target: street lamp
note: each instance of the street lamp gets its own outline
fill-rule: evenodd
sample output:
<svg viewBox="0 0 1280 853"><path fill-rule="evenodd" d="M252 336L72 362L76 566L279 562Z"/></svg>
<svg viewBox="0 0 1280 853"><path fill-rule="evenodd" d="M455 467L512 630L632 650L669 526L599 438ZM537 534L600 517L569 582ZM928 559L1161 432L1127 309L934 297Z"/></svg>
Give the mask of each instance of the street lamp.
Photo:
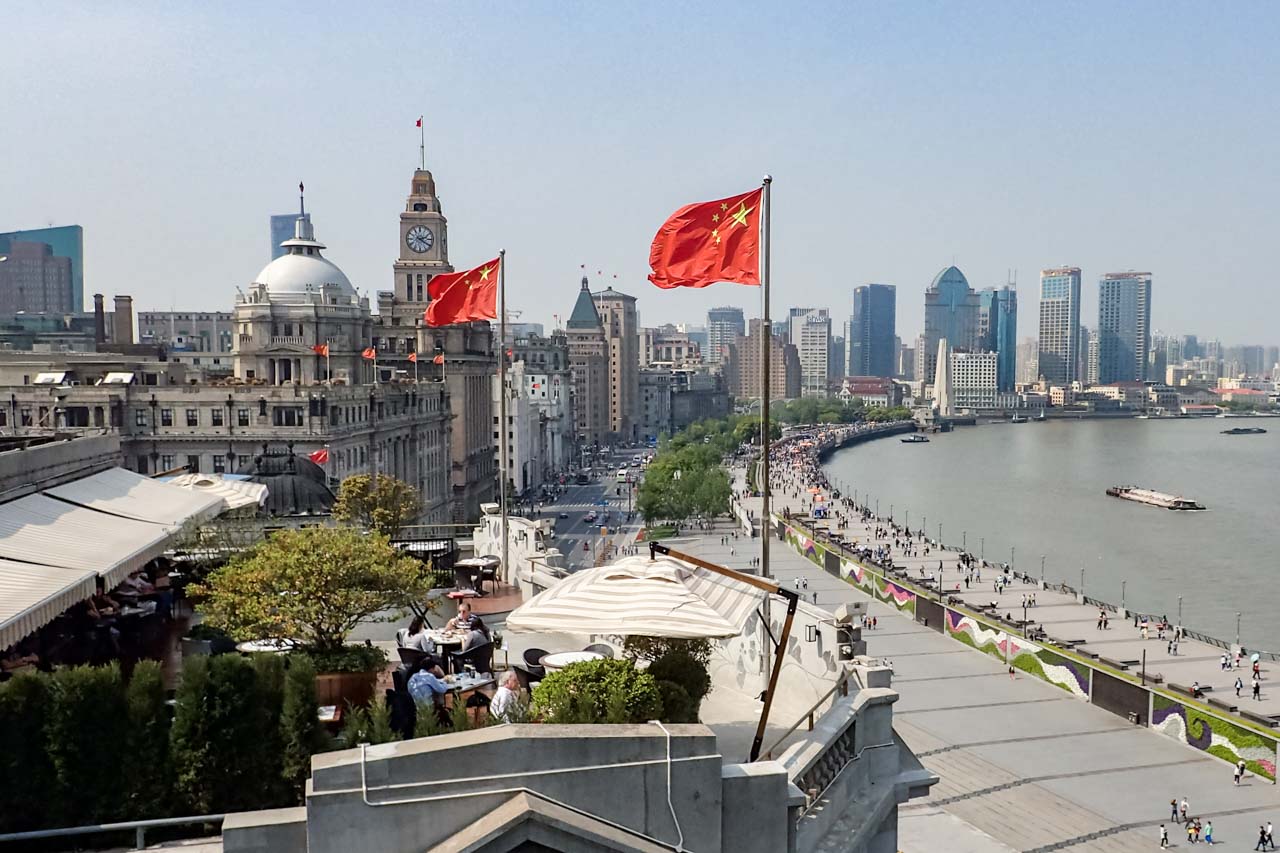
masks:
<svg viewBox="0 0 1280 853"><path fill-rule="evenodd" d="M1179 595L1178 598L1178 619L1177 624L1180 628L1182 621L1182 606L1183 596Z"/></svg>
<svg viewBox="0 0 1280 853"><path fill-rule="evenodd" d="M967 552L967 531L962 531L962 551Z"/></svg>
<svg viewBox="0 0 1280 853"><path fill-rule="evenodd" d="M1125 602L1126 596L1127 580L1122 580L1121 608L1121 610L1126 610Z"/></svg>
<svg viewBox="0 0 1280 853"><path fill-rule="evenodd" d="M1045 555L1041 555L1041 589L1045 588Z"/></svg>
<svg viewBox="0 0 1280 853"><path fill-rule="evenodd" d="M1238 648L1240 645L1240 629L1241 613L1237 611L1236 616L1236 638L1235 643Z"/></svg>
<svg viewBox="0 0 1280 853"><path fill-rule="evenodd" d="M1085 574L1085 570L1083 566L1080 569L1080 593L1082 597L1084 593Z"/></svg>
<svg viewBox="0 0 1280 853"><path fill-rule="evenodd" d="M1015 564L1015 547L1011 545L1010 569L1014 568Z"/></svg>
<svg viewBox="0 0 1280 853"><path fill-rule="evenodd" d="M938 528L938 546L942 548L942 527L943 527L942 523L939 523Z"/></svg>
<svg viewBox="0 0 1280 853"><path fill-rule="evenodd" d="M985 538L980 536L980 560L985 561Z"/></svg>

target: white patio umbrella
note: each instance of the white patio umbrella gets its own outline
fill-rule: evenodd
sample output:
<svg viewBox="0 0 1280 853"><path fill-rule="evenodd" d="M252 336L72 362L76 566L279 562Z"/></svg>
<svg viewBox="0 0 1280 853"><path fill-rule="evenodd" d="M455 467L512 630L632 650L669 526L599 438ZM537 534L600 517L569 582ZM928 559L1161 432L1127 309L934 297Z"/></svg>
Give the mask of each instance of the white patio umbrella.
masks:
<svg viewBox="0 0 1280 853"><path fill-rule="evenodd" d="M508 615L506 626L514 631L692 638L720 638L738 636L764 596L761 590L743 582L667 556L631 556L602 567L577 572L532 599Z"/></svg>

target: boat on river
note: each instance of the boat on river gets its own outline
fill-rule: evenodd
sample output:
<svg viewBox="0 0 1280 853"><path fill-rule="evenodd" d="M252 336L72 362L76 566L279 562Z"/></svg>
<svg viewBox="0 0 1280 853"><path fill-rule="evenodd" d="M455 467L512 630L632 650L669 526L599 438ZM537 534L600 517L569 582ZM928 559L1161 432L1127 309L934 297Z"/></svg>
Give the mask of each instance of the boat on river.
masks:
<svg viewBox="0 0 1280 853"><path fill-rule="evenodd" d="M903 437L899 440L903 443L916 444L929 442L929 438L922 434L916 433Z"/></svg>
<svg viewBox="0 0 1280 853"><path fill-rule="evenodd" d="M1107 495L1144 504L1145 505L1173 510L1192 511L1200 511L1206 509L1203 505L1193 500L1176 495L1169 494L1135 486L1124 485L1110 487L1105 490Z"/></svg>
<svg viewBox="0 0 1280 853"><path fill-rule="evenodd" d="M1011 423L1025 423L1030 421L1027 417L1015 415L1010 420Z"/></svg>
<svg viewBox="0 0 1280 853"><path fill-rule="evenodd" d="M1221 431L1221 434L1228 435L1243 435L1264 434L1268 431L1262 428L1252 427L1237 427Z"/></svg>

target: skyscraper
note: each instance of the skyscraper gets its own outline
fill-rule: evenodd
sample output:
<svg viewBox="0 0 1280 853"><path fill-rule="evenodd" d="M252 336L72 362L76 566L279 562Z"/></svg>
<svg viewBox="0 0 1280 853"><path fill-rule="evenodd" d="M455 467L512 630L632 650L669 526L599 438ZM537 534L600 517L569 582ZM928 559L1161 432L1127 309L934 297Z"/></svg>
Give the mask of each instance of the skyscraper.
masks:
<svg viewBox="0 0 1280 853"><path fill-rule="evenodd" d="M802 395L807 396L824 396L827 392L828 365L831 335L831 322L827 309L815 309L801 315L792 315L790 326L790 341L796 348L800 359L802 383Z"/></svg>
<svg viewBox="0 0 1280 853"><path fill-rule="evenodd" d="M1099 282L1098 349L1098 382L1105 384L1121 381L1145 381L1151 338L1150 318L1151 310L1152 276L1146 272L1106 273Z"/></svg>
<svg viewBox="0 0 1280 853"><path fill-rule="evenodd" d="M853 312L845 345L848 375L891 377L895 375L896 287L884 284L867 284L854 289Z"/></svg>
<svg viewBox="0 0 1280 853"><path fill-rule="evenodd" d="M640 440L639 359L639 325L635 298L610 288L591 295L603 324L608 350L608 362L611 386L609 411L611 432L620 440L631 442Z"/></svg>
<svg viewBox="0 0 1280 853"><path fill-rule="evenodd" d="M15 310L33 313L76 313L84 311L83 229L79 224L0 233L0 256L13 256L8 262L0 262L0 275L6 272L9 276L26 279L30 284L21 286L23 290L34 288L30 293L5 295L6 304L29 304ZM29 245L21 249L14 247L19 243L44 245L48 250ZM15 256L21 253L28 259L20 265ZM6 288L18 286L12 277ZM288 233L291 238L293 229L291 220ZM40 304L52 306L41 309ZM19 266L28 267L24 272Z"/></svg>
<svg viewBox="0 0 1280 853"><path fill-rule="evenodd" d="M925 316L924 351L930 355L924 360L925 376L917 376L929 384L934 381L938 343L944 337L953 350L973 351L978 345L977 337L979 300L963 273L953 265L938 273L925 293Z"/></svg>
<svg viewBox="0 0 1280 853"><path fill-rule="evenodd" d="M587 277L583 276L577 300L566 324L566 334L573 387L573 407L577 438L584 446L605 442L608 438L610 411L610 378L608 360L608 348L603 325L590 291Z"/></svg>
<svg viewBox="0 0 1280 853"><path fill-rule="evenodd" d="M986 288L979 292L979 350L997 353L997 390L1003 392L1012 391L1016 380L1017 360L1017 298L1015 288L1006 285L1000 288Z"/></svg>
<svg viewBox="0 0 1280 853"><path fill-rule="evenodd" d="M293 238L296 220L300 217L297 213L270 215L271 256L273 260L287 253L287 250L281 247L282 242ZM309 214L303 214L303 218L310 223Z"/></svg>
<svg viewBox="0 0 1280 853"><path fill-rule="evenodd" d="M706 345L703 352L703 360L708 364L722 364L725 349L736 342L737 338L745 335L744 315L741 308L727 306L710 309L707 314Z"/></svg>
<svg viewBox="0 0 1280 853"><path fill-rule="evenodd" d="M1082 335L1082 340L1088 341L1085 347L1086 353L1086 368L1082 376L1084 383L1088 385L1100 384L1100 334L1098 330L1094 330Z"/></svg>
<svg viewBox="0 0 1280 853"><path fill-rule="evenodd" d="M1065 386L1076 380L1079 351L1080 269L1075 267L1062 267L1042 270L1039 315L1038 375L1053 385Z"/></svg>

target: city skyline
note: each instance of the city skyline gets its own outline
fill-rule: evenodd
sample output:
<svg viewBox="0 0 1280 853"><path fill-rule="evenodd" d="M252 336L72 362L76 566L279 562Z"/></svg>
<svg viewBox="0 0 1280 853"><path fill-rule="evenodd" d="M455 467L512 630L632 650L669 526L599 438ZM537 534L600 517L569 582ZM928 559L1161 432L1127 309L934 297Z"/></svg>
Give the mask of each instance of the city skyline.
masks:
<svg viewBox="0 0 1280 853"><path fill-rule="evenodd" d="M417 117L426 114L427 161L460 228L453 255L467 262L509 249L513 303L545 322L568 309L580 265L640 297L642 323L653 326L728 303L759 317L757 290L723 287L712 293L656 294L644 284L648 242L664 215L683 200L749 189L766 169L775 175L774 281L779 300L788 289L845 317L847 295L858 283L885 282L909 295L953 257L976 289L1003 284L1009 269L1019 270L1025 316L1034 316L1035 271L1068 262L1089 277L1128 268L1150 270L1162 281L1153 324L1231 340L1262 340L1280 297L1252 283L1269 250L1266 141L1277 118L1254 103L1257 81L1274 78L1277 60L1266 50L1273 10L1207 17L1193 7L1107 9L1109 28L1094 27L1098 5L1014 15L993 6L963 11L814 7L808 16L748 4L732 23L700 10L679 14L680 26L656 24L662 10L576 8L553 17L529 10L432 10L433 66L425 81L402 17L374 9L353 45L345 23L292 6L261 10L260 25L247 32L229 11L184 5L162 10L18 9L10 22L15 30L61 32L56 46L16 43L0 63L10 79L24 81L9 108L26 116L28 131L6 140L15 170L0 201L0 227L13 229L76 221L85 227L90 292L132 291L142 308L223 309L224 294L260 266L262 221L293 203L293 186L306 180L318 226L351 237L336 257L363 293L389 288L395 248L388 234L401 198L402 175L418 161ZM661 92L687 78L685 55L713 36L730 43L805 45L803 63L779 51L771 64L744 67L716 111L697 100L670 105ZM1050 38L1065 51L1107 52L1137 29L1152 43L1140 67L1043 66L1038 46ZM276 72L279 32L300 34L299 74L326 105L302 95L291 105L259 80ZM763 103L771 113L768 125L710 153L685 142L751 121ZM1070 155L1034 125L1045 104L1080 124ZM66 166L83 149L111 165L86 182ZM1095 131L1119 117L1145 124L1141 142ZM897 324L907 340L922 327L922 307L904 298ZM678 142L653 145L653 115L685 128ZM193 244L215 250L182 278L170 274ZM508 59L499 67L472 61L470 47L480 38ZM183 47L194 39L229 63L193 62ZM1201 306L1196 297L1207 281L1237 297ZM573 58L553 61L536 44L573 42ZM965 201L949 209L929 203L941 186ZM958 39L968 48L951 54L915 48ZM1058 196L1051 219L1035 215L1044 196ZM594 154L604 147L628 158L629 169ZM199 206L198 229L174 211ZM824 116L821 141L811 135L813 115ZM909 69L896 60L905 49L918 58ZM611 216L581 215L604 204ZM341 52L342 68L320 61ZM1203 62L1182 62L1192 47Z"/></svg>

